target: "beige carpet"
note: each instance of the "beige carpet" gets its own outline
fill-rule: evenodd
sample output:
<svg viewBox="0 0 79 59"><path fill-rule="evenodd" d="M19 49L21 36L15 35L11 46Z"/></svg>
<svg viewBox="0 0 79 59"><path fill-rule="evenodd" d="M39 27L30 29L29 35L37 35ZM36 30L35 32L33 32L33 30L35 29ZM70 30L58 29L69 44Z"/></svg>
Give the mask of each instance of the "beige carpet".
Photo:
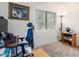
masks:
<svg viewBox="0 0 79 59"><path fill-rule="evenodd" d="M49 44L39 47L40 48L44 50L50 57L79 57L79 48L74 48L70 46L65 45L60 42L56 42Z"/></svg>

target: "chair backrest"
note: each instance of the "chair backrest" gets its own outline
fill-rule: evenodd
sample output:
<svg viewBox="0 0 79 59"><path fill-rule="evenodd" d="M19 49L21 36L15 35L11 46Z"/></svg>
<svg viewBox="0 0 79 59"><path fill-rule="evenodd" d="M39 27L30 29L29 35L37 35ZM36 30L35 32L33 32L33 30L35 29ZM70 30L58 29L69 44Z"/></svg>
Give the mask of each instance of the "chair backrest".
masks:
<svg viewBox="0 0 79 59"><path fill-rule="evenodd" d="M26 38L26 42L27 40L29 44L32 36L33 30L31 29L33 28L29 29L28 30Z"/></svg>

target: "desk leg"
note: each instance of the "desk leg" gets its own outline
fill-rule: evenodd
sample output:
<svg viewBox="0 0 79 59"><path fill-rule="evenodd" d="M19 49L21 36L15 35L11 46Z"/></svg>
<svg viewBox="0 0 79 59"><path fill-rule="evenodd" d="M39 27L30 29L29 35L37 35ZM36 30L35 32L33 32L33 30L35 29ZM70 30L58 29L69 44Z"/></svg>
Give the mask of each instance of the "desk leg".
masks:
<svg viewBox="0 0 79 59"><path fill-rule="evenodd" d="M16 48L16 57L17 55L17 46Z"/></svg>
<svg viewBox="0 0 79 59"><path fill-rule="evenodd" d="M64 36L61 32L61 40L63 44L64 41Z"/></svg>

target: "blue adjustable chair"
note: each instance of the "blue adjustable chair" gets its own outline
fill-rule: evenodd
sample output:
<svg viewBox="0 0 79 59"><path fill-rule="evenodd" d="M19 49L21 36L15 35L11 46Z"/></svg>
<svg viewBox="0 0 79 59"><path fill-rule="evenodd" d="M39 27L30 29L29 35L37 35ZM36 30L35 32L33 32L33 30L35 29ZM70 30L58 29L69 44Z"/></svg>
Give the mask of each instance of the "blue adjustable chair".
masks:
<svg viewBox="0 0 79 59"><path fill-rule="evenodd" d="M34 25L33 27L32 23L28 23L27 26L31 28L29 30L28 28L27 36L26 37L26 41L28 42L28 46L29 44L33 50L34 46L33 37L33 33Z"/></svg>
<svg viewBox="0 0 79 59"><path fill-rule="evenodd" d="M18 38L20 39L21 39L21 40L24 44L25 45L21 46L22 48L22 52L24 57L24 54L27 52L25 52L27 47L31 47L32 50L34 48L33 39L33 27L32 23L28 23L27 26L31 28L29 29L28 29L26 38L22 37ZM23 41L24 38L27 42L26 43L24 42ZM21 44L18 44L19 47ZM32 55L33 55L33 54L32 53Z"/></svg>

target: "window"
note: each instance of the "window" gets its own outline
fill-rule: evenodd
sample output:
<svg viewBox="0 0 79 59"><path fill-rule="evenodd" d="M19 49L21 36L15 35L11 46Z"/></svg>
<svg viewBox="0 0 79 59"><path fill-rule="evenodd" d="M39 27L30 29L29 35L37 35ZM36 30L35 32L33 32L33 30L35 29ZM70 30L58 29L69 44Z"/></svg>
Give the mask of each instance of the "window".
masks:
<svg viewBox="0 0 79 59"><path fill-rule="evenodd" d="M47 29L49 29L50 30L55 28L55 19L56 13L51 12L47 12L47 16L46 19L47 17L46 21L47 19L47 23L46 26L47 24Z"/></svg>
<svg viewBox="0 0 79 59"><path fill-rule="evenodd" d="M52 12L50 12L46 11L36 10L36 22L37 28L38 30L47 29L49 30L54 29L55 25L55 19L56 13Z"/></svg>

